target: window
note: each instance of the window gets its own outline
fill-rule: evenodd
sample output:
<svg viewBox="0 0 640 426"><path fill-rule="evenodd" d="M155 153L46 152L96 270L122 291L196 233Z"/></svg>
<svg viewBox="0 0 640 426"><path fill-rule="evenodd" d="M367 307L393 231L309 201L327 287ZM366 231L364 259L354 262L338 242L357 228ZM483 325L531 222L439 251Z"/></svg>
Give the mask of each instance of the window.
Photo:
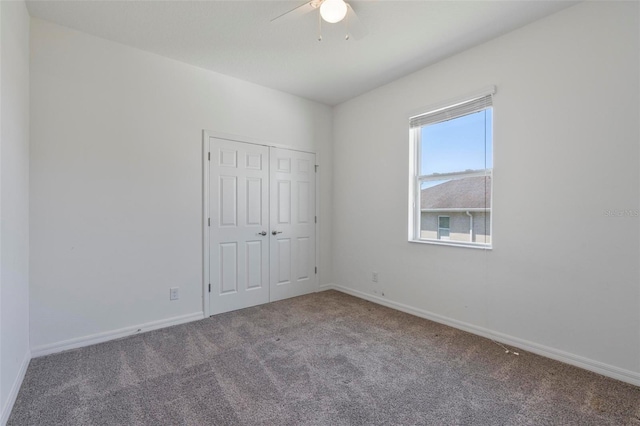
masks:
<svg viewBox="0 0 640 426"><path fill-rule="evenodd" d="M476 96L430 109L423 113L410 118L411 152L410 210L409 241L485 248L491 248L492 186L493 158L492 127L493 116L492 99L495 88L490 88Z"/></svg>
<svg viewBox="0 0 640 426"><path fill-rule="evenodd" d="M450 217L448 216L438 216L438 239L443 240L449 240L450 234Z"/></svg>

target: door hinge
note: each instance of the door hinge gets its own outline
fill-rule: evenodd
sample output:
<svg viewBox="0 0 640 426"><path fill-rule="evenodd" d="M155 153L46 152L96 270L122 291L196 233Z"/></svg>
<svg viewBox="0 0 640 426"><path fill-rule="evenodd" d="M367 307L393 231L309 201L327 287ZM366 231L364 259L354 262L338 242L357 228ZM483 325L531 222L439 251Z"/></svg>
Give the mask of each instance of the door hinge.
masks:
<svg viewBox="0 0 640 426"><path fill-rule="evenodd" d="M317 216L315 216L315 222L317 225Z"/></svg>
<svg viewBox="0 0 640 426"><path fill-rule="evenodd" d="M211 154L210 156L210 154L212 153L208 152L208 161L210 161Z"/></svg>
<svg viewBox="0 0 640 426"><path fill-rule="evenodd" d="M210 218L208 218L208 226L210 226Z"/></svg>
<svg viewBox="0 0 640 426"><path fill-rule="evenodd" d="M211 285L209 282L208 287L208 291L210 294L211 290Z"/></svg>
<svg viewBox="0 0 640 426"><path fill-rule="evenodd" d="M315 268L315 274L317 274L318 270L317 265Z"/></svg>
<svg viewBox="0 0 640 426"><path fill-rule="evenodd" d="M315 165L315 172L317 173L319 166L320 165Z"/></svg>

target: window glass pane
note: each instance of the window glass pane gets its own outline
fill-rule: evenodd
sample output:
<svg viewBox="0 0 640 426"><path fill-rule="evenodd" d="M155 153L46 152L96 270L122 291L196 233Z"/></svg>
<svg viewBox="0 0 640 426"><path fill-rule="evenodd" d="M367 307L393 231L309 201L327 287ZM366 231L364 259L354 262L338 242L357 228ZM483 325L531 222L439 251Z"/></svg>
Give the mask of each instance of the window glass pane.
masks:
<svg viewBox="0 0 640 426"><path fill-rule="evenodd" d="M440 216L439 219L439 227L442 228L449 228L450 226L450 218L447 216Z"/></svg>
<svg viewBox="0 0 640 426"><path fill-rule="evenodd" d="M431 181L424 181L420 183L419 214L419 239L447 239L453 241L490 244L491 193L491 177L469 177L445 180Z"/></svg>
<svg viewBox="0 0 640 426"><path fill-rule="evenodd" d="M440 200L440 196L442 185L452 181L450 180L442 180L424 181L420 183L420 197L419 201L421 210L438 208L438 206L449 204L449 200Z"/></svg>
<svg viewBox="0 0 640 426"><path fill-rule="evenodd" d="M420 175L430 175L436 173L443 173L462 172L470 170L492 169L492 108L435 124L425 126L421 128L421 136Z"/></svg>

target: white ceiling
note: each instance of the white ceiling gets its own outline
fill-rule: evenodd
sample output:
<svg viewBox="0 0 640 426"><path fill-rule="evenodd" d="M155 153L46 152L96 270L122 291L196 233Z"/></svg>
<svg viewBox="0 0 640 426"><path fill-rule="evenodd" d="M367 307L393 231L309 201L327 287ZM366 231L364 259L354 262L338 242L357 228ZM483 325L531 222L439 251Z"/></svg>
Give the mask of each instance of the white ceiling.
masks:
<svg viewBox="0 0 640 426"><path fill-rule="evenodd" d="M345 23L323 25L323 42L317 42L318 15L314 13L280 23L270 23L271 19L305 2L299 1L27 1L32 16L207 69L330 105L337 104L450 56L572 5L576 1L354 1L350 2L369 33L362 39L345 41Z"/></svg>

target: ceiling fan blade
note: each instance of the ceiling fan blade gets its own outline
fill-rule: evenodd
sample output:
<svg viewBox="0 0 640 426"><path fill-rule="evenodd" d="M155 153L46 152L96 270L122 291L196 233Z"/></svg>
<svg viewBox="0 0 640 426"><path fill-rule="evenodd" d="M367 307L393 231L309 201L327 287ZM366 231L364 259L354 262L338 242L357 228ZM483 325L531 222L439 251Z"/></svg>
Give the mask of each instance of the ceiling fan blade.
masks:
<svg viewBox="0 0 640 426"><path fill-rule="evenodd" d="M311 0L286 12L270 20L272 22L276 21L281 22L285 22L297 18L310 12L317 9L311 5Z"/></svg>
<svg viewBox="0 0 640 426"><path fill-rule="evenodd" d="M347 30L348 34L355 39L360 39L367 35L368 31L366 27L359 19L356 14L351 5L347 3L348 9L346 19L348 28Z"/></svg>

